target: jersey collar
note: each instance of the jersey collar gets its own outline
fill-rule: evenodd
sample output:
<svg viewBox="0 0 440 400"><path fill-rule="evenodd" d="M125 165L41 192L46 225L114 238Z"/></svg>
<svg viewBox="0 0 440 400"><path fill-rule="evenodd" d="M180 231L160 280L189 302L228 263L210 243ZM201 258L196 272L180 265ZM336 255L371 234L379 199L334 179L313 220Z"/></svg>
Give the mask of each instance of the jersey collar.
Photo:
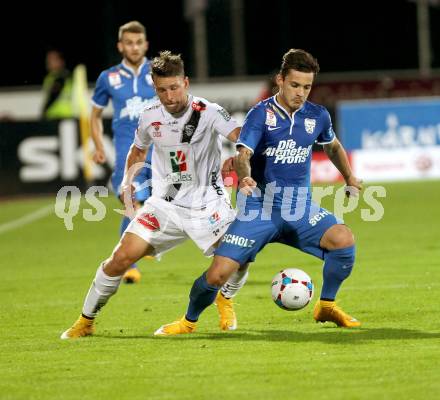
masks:
<svg viewBox="0 0 440 400"><path fill-rule="evenodd" d="M134 76L139 76L142 71L142 70L147 63L147 61L146 57L144 57L142 63L139 67L138 69L138 73L136 74L133 68L132 68L126 64L125 60L122 60L121 65L125 70L129 72Z"/></svg>
<svg viewBox="0 0 440 400"><path fill-rule="evenodd" d="M272 99L276 106L282 110L288 117L290 120L292 117L290 113L276 100L276 93L273 97L272 95ZM306 102L304 102L302 106L297 110L294 112L292 113L295 114L303 110L305 106Z"/></svg>

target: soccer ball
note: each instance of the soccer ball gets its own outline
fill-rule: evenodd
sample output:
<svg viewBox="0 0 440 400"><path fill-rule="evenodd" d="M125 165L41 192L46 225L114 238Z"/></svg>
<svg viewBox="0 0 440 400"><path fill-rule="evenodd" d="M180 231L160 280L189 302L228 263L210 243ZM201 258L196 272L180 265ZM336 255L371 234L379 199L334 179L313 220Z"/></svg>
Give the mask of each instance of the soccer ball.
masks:
<svg viewBox="0 0 440 400"><path fill-rule="evenodd" d="M272 299L279 307L285 310L292 311L299 310L305 307L312 299L314 291L314 286L312 281L308 274L299 269L293 268L289 268L283 270L276 274L272 281Z"/></svg>

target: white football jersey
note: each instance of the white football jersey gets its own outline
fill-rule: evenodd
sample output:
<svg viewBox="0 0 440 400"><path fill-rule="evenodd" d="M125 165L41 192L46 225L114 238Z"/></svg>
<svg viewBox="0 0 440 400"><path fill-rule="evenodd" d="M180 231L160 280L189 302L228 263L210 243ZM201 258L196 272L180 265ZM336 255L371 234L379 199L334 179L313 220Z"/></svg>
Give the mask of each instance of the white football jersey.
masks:
<svg viewBox="0 0 440 400"><path fill-rule="evenodd" d="M221 172L221 135L226 137L239 125L222 107L203 98L195 97L190 95L188 101L189 106L185 112L177 117L169 113L162 104L158 101L145 108L140 117L134 141L135 146L141 149L146 149L149 145L154 144L152 158L152 196L161 198L181 207L194 208L205 207L207 203L225 195Z"/></svg>

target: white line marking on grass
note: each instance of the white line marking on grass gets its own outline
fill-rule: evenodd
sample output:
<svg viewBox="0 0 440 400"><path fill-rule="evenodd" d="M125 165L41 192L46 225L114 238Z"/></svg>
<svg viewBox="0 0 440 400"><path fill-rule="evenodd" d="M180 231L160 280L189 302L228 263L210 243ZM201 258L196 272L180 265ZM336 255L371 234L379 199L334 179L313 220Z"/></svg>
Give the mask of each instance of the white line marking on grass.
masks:
<svg viewBox="0 0 440 400"><path fill-rule="evenodd" d="M54 205L48 205L14 220L0 225L0 234L19 228L32 222L40 219L45 217L54 212Z"/></svg>

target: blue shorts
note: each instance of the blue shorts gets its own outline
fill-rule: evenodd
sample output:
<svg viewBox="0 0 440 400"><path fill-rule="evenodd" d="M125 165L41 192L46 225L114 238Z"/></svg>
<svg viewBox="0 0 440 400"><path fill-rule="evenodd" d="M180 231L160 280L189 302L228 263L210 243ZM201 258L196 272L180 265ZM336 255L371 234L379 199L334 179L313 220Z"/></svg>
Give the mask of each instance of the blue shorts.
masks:
<svg viewBox="0 0 440 400"><path fill-rule="evenodd" d="M271 215L262 217L262 213L256 218L245 222L239 214L223 237L222 242L214 254L232 259L241 265L254 261L257 254L264 248L266 244L275 242L285 244L322 259L324 258L324 249L320 247L320 241L325 232L334 225L343 223L343 221L337 218L327 210L310 201L305 206L305 211L302 217L296 220L286 217L279 207L273 206Z"/></svg>
<svg viewBox="0 0 440 400"><path fill-rule="evenodd" d="M146 165L139 172L134 181L134 184L136 188L135 197L136 200L142 202L148 199L151 195L151 179L152 175L151 168L151 160L153 147L151 146L146 158ZM118 146L116 153L116 160L114 170L111 179L113 190L118 199L120 195L120 187L124 174L126 159L131 143Z"/></svg>

